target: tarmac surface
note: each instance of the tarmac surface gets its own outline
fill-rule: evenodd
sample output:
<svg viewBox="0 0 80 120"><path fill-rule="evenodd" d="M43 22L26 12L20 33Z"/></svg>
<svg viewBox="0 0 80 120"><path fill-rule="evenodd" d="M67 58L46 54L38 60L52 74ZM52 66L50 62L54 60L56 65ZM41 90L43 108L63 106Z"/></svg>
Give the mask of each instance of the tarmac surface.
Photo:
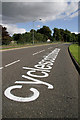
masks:
<svg viewBox="0 0 80 120"><path fill-rule="evenodd" d="M5 118L78 118L78 77L79 75L70 57L68 52L68 48L69 44L56 44L52 45L48 45L32 47L20 49L11 50L2 52L2 66L0 66L0 71L2 71L2 90L3 94L2 99L2 117ZM43 61L45 62L40 67L40 62ZM9 87L10 88L12 89L10 91ZM30 90L32 87L32 91ZM45 63L48 62L50 63ZM50 84L50 89L49 87Z"/></svg>

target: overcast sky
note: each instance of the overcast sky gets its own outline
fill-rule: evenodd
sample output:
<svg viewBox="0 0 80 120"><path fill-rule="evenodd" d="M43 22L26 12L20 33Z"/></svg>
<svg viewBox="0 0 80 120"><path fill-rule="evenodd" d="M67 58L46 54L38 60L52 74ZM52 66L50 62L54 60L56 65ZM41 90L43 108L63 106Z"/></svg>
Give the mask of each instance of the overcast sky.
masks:
<svg viewBox="0 0 80 120"><path fill-rule="evenodd" d="M2 5L2 24L8 28L8 31L11 35L15 33L23 33L27 31L28 31L33 28L33 20L36 20L35 23L34 29L38 29L44 25L45 25L49 26L51 30L55 27L66 29L68 29L72 32L78 32L78 2L72 2L72 0L61 0L61 2L60 2L57 0L57 2L45 2L48 0L41 0L37 2L31 2L32 0L23 0L26 1L30 1L28 2L19 2L22 0L18 0L17 1L18 2L10 2L7 0L3 0ZM11 1L16 1L17 0L13 0L10 0ZM38 20L41 18L41 21ZM51 1L53 0L49 0L47 1ZM37 0L34 0L35 1Z"/></svg>

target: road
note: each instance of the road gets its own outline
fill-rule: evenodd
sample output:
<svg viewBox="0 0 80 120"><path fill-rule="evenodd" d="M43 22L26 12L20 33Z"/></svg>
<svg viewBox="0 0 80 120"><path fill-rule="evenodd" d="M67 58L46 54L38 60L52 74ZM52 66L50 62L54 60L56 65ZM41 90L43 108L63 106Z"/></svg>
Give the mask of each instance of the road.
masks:
<svg viewBox="0 0 80 120"><path fill-rule="evenodd" d="M70 57L68 52L68 48L69 44L55 44L53 45L48 45L32 47L25 48L21 49L5 51L2 52L2 60L3 62L1 67L0 65L0 71L2 71L2 88L3 94L2 101L2 114L3 118L77 118L78 116L78 73ZM41 64L42 60L44 63Z"/></svg>

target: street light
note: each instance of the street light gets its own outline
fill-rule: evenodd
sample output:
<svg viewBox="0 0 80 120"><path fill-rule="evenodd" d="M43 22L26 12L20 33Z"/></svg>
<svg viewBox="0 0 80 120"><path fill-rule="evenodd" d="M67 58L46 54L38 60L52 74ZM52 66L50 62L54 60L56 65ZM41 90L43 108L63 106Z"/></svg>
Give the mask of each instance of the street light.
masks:
<svg viewBox="0 0 80 120"><path fill-rule="evenodd" d="M33 21L33 46L34 44L34 22L38 20L34 20ZM43 20L41 18L39 20Z"/></svg>

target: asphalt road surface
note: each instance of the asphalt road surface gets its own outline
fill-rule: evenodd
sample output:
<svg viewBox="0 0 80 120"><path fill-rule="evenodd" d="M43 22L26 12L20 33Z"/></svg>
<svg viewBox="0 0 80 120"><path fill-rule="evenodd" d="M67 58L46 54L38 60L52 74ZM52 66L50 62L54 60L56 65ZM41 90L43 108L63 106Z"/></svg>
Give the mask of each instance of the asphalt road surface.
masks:
<svg viewBox="0 0 80 120"><path fill-rule="evenodd" d="M78 118L78 73L70 57L68 52L68 48L69 44L55 44L53 45L47 45L32 47L14 50L4 51L2 53L2 60L3 62L1 67L0 65L0 71L2 71L2 89L3 93L2 102L2 117L5 118Z"/></svg>

